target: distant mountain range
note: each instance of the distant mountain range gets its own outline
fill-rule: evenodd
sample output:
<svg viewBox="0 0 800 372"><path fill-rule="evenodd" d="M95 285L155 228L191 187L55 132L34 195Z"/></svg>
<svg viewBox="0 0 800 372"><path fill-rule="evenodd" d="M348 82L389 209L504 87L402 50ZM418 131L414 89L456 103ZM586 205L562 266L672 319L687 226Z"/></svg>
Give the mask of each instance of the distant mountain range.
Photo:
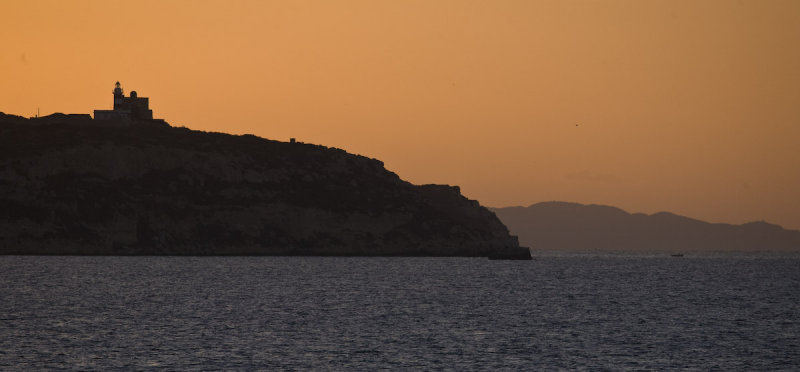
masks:
<svg viewBox="0 0 800 372"><path fill-rule="evenodd" d="M800 251L800 231L784 229L780 226L763 222L753 222L740 225L710 223L666 212L661 212L649 215L641 213L632 214L615 207L562 202L543 202L524 207L490 208L520 241L522 245L542 250L591 251L650 251L661 252L736 251L744 252L763 251Z"/></svg>

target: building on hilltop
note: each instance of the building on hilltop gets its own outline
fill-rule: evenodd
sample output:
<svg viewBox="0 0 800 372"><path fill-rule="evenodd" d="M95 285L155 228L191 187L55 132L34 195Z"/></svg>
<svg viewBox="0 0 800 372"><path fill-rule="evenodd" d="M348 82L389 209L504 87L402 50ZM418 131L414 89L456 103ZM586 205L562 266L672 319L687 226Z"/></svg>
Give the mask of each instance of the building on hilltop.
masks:
<svg viewBox="0 0 800 372"><path fill-rule="evenodd" d="M149 107L149 99L145 97L138 97L136 91L130 91L130 97L125 97L119 82L116 82L113 92L114 95L113 110L94 110L94 120L153 120L153 115L152 111Z"/></svg>

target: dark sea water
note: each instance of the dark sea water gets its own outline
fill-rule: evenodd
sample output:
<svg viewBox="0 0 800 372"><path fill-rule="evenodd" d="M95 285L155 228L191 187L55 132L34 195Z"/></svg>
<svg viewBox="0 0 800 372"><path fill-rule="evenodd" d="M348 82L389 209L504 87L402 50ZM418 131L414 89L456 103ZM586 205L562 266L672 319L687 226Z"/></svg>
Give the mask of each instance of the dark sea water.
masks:
<svg viewBox="0 0 800 372"><path fill-rule="evenodd" d="M0 257L0 370L68 369L73 370L157 369L176 370L308 370L441 369L464 370L624 370L628 369L765 370L800 370L800 256L726 256L686 257L614 255L554 255L537 257L535 261L490 261L485 259L439 258L198 257Z"/></svg>

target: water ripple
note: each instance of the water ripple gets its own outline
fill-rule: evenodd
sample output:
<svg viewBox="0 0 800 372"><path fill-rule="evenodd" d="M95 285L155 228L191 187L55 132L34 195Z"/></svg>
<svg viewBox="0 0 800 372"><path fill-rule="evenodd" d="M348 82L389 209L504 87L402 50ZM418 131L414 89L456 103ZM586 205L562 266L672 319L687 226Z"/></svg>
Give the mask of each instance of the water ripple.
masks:
<svg viewBox="0 0 800 372"><path fill-rule="evenodd" d="M673 369L767 370L800 368L800 260L796 257L764 258L732 257L685 258L621 256L546 256L532 262L511 262L450 258L183 257L4 257L0 259L0 369L60 369L83 370L136 369L198 370L307 369L376 369L527 370L531 369L610 370Z"/></svg>

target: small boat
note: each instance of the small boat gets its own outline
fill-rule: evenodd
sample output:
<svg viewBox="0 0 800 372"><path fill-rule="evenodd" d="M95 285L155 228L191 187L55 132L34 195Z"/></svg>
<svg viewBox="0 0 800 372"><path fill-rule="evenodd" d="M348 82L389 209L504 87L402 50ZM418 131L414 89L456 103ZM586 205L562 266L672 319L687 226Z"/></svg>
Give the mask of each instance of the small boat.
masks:
<svg viewBox="0 0 800 372"><path fill-rule="evenodd" d="M674 253L676 254L671 254L671 257L684 257L684 254L680 253Z"/></svg>

